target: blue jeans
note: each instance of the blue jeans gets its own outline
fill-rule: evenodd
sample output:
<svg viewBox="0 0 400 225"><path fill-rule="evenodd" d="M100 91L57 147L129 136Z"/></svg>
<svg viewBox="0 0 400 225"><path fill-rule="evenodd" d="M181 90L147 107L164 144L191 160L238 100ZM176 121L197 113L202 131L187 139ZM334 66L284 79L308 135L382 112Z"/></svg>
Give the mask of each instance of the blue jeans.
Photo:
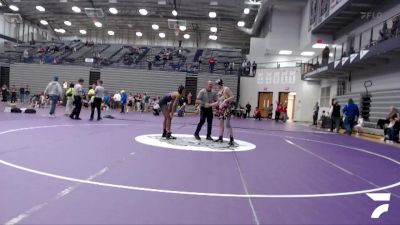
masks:
<svg viewBox="0 0 400 225"><path fill-rule="evenodd" d="M20 94L20 99L21 103L24 103L25 99L24 101L25 97L25 94L23 93L24 94Z"/></svg>
<svg viewBox="0 0 400 225"><path fill-rule="evenodd" d="M50 98L51 102L51 106L49 114L54 116L56 107L59 97L58 95L51 95Z"/></svg>
<svg viewBox="0 0 400 225"><path fill-rule="evenodd" d="M351 135L352 133L353 128L355 123L355 117L352 117L346 116L344 123L344 126L346 130L346 134Z"/></svg>

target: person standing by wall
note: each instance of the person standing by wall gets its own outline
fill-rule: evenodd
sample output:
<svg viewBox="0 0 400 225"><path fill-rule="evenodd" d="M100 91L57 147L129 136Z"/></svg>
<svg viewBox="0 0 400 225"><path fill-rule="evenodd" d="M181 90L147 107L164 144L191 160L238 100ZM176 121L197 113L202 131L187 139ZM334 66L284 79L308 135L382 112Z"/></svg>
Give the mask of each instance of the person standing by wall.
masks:
<svg viewBox="0 0 400 225"><path fill-rule="evenodd" d="M72 112L74 108L73 101L74 103L74 93L75 95L74 84L72 83L70 83L69 87L66 92L66 95L67 99L65 115L67 115L69 116Z"/></svg>
<svg viewBox="0 0 400 225"><path fill-rule="evenodd" d="M341 120L341 107L336 99L335 101L334 99L333 104L331 107L330 113L331 115L331 128L330 130L332 133L335 128L336 130L336 132L339 133L339 131Z"/></svg>
<svg viewBox="0 0 400 225"><path fill-rule="evenodd" d="M15 103L17 100L17 90L14 84L11 89L11 103Z"/></svg>
<svg viewBox="0 0 400 225"><path fill-rule="evenodd" d="M49 114L49 117L55 117L55 114L56 106L62 94L62 88L59 82L58 81L58 77L56 76L47 86L44 93L46 94L44 95L48 95L51 101L51 106Z"/></svg>
<svg viewBox="0 0 400 225"><path fill-rule="evenodd" d="M121 109L120 113L125 113L127 101L128 96L127 95L125 91L123 89L121 92Z"/></svg>
<svg viewBox="0 0 400 225"><path fill-rule="evenodd" d="M234 68L235 63L233 61L229 63L229 67L230 75L232 75Z"/></svg>
<svg viewBox="0 0 400 225"><path fill-rule="evenodd" d="M104 91L103 82L102 80L98 80L97 83L97 85L95 89L95 94L93 102L93 105L91 113L90 120L93 120L94 114L94 109L98 110L97 111L97 121L101 120L101 107L102 101L104 97Z"/></svg>
<svg viewBox="0 0 400 225"><path fill-rule="evenodd" d="M275 113L275 121L279 121L281 112L282 111L282 107L280 103L278 102L277 101L277 105Z"/></svg>
<svg viewBox="0 0 400 225"><path fill-rule="evenodd" d="M249 102L248 102L245 107L246 107L246 116L245 117L249 118L250 117L251 107L252 107Z"/></svg>
<svg viewBox="0 0 400 225"><path fill-rule="evenodd" d="M215 58L212 56L211 56L209 60L209 63L210 73L213 73L214 71L214 69L216 62Z"/></svg>
<svg viewBox="0 0 400 225"><path fill-rule="evenodd" d="M23 85L22 84L19 90L20 96L20 101L23 105L25 101L25 89Z"/></svg>
<svg viewBox="0 0 400 225"><path fill-rule="evenodd" d="M207 118L207 133L206 140L213 140L211 136L212 129L213 115L213 110L210 104L215 103L217 100L217 95L213 90L213 82L209 80L206 87L201 90L200 91L196 99L196 104L200 104L200 121L197 126L194 136L196 140L201 140L200 136L199 135L200 131L206 120Z"/></svg>
<svg viewBox="0 0 400 225"><path fill-rule="evenodd" d="M329 60L329 58L330 50L328 46L327 46L323 49L322 54L322 66L324 66L328 64Z"/></svg>
<svg viewBox="0 0 400 225"><path fill-rule="evenodd" d="M2 88L1 89L2 98L2 102L7 102L8 94L8 88L6 84L3 84Z"/></svg>
<svg viewBox="0 0 400 225"><path fill-rule="evenodd" d="M77 84L74 87L74 103L75 107L71 115L70 116L71 119L80 120L81 120L80 115L81 110L82 106L82 100L84 92L83 89L82 84L83 86L84 81L83 79L79 79Z"/></svg>
<svg viewBox="0 0 400 225"><path fill-rule="evenodd" d="M253 61L252 68L252 73L254 77L256 74L257 69L257 65L255 61Z"/></svg>
<svg viewBox="0 0 400 225"><path fill-rule="evenodd" d="M29 104L30 96L30 89L29 85L26 85L25 90L25 100L29 100L28 101Z"/></svg>
<svg viewBox="0 0 400 225"><path fill-rule="evenodd" d="M346 130L346 134L351 135L352 133L353 128L355 124L355 120L356 122L359 115L359 110L357 105L355 104L354 103L352 99L351 98L348 100L348 104L343 108L343 113L345 116L344 127L345 125Z"/></svg>
<svg viewBox="0 0 400 225"><path fill-rule="evenodd" d="M317 126L318 117L319 109L319 104L317 101L313 109L313 125L316 126Z"/></svg>

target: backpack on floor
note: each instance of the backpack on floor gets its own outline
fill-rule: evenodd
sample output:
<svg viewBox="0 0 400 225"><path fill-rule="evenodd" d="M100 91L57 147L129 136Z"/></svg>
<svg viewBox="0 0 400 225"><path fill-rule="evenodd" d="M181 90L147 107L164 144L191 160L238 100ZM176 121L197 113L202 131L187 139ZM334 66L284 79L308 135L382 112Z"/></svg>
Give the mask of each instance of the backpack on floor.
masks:
<svg viewBox="0 0 400 225"><path fill-rule="evenodd" d="M11 110L11 113L21 113L22 112L21 109L14 107L16 108L12 108Z"/></svg>
<svg viewBox="0 0 400 225"><path fill-rule="evenodd" d="M26 108L25 113L30 114L35 114L36 112L36 110L34 109L27 109Z"/></svg>

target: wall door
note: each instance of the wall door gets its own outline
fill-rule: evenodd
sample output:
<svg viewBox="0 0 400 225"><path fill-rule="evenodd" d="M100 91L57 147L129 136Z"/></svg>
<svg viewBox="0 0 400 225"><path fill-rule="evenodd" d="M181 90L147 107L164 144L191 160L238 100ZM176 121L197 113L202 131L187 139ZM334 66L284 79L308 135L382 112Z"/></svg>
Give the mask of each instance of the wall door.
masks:
<svg viewBox="0 0 400 225"><path fill-rule="evenodd" d="M279 103L284 104L288 105L286 104L288 104L289 92L279 92Z"/></svg>
<svg viewBox="0 0 400 225"><path fill-rule="evenodd" d="M258 101L258 106L261 112L262 117L267 117L267 115L266 108L271 104L273 104L273 92L259 92Z"/></svg>

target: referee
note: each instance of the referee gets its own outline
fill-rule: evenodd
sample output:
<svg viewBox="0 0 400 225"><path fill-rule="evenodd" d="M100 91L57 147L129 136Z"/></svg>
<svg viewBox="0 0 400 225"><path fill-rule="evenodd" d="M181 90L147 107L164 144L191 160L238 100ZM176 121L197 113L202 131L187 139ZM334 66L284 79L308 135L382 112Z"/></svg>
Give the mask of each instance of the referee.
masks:
<svg viewBox="0 0 400 225"><path fill-rule="evenodd" d="M196 104L200 104L200 122L199 122L195 133L194 136L196 140L201 140L200 136L199 135L200 131L206 120L207 118L207 136L206 140L210 140L211 141L213 140L211 136L212 127L213 115L213 110L211 106L208 105L211 104L217 101L217 96L216 92L213 91L213 82L209 80L207 83L207 87L202 89L198 94L196 100Z"/></svg>

